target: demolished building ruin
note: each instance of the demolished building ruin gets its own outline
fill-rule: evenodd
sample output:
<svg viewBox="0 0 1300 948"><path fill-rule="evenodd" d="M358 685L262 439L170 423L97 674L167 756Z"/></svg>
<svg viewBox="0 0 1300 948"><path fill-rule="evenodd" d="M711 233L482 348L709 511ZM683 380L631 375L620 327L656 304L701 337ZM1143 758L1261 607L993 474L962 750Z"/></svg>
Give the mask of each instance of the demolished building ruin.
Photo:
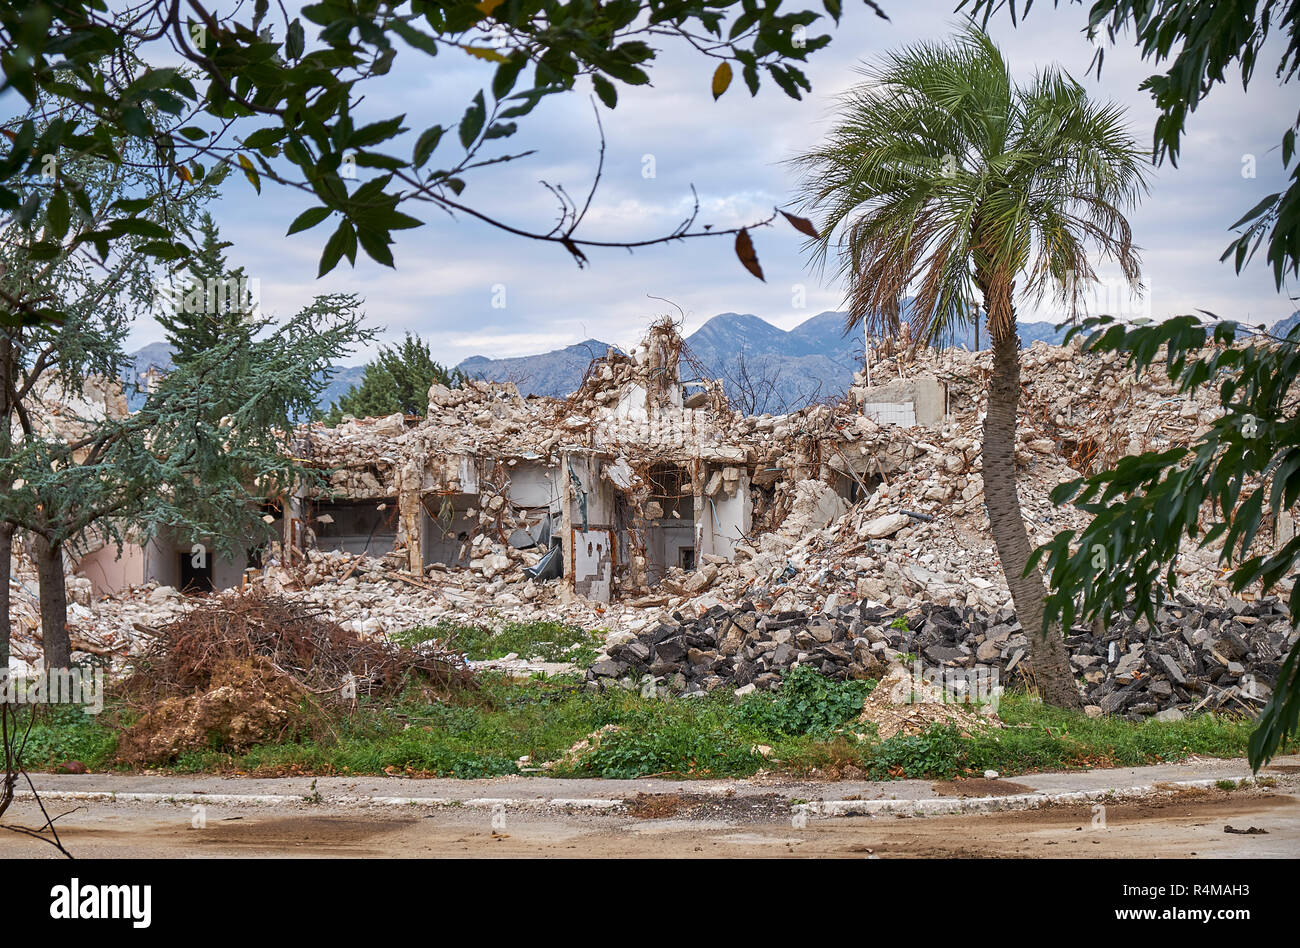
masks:
<svg viewBox="0 0 1300 948"><path fill-rule="evenodd" d="M280 538L257 568L229 569L222 577L319 605L352 632L375 636L437 622L559 621L604 631L607 645L588 674L591 687L634 686L646 676L680 692L771 687L790 664L810 662L835 677L858 675L913 651L940 665L995 668L1013 678L1024 650L984 511L979 437L991 354L961 350L876 350L845 399L787 414L747 416L732 410L716 381L681 377L691 361L673 324L664 320L629 354L612 351L593 361L581 386L569 398L522 397L513 384L473 381L458 389L433 386L427 416L347 420L335 428L305 424L295 434L294 455L328 473L329 487L268 501ZM1016 452L1025 519L1033 545L1087 522L1082 512L1050 503L1051 488L1136 452L1192 443L1220 413L1214 391L1183 396L1161 372L1133 375L1119 355L1085 355L1078 345L1035 345L1022 352L1024 392ZM1108 711L1138 714L1257 704L1272 667L1297 637L1272 606L1229 594L1214 548L1186 550L1175 567L1189 612L1160 633L1118 625L1118 640L1074 629L1068 641L1089 702ZM129 648L140 632L189 607L165 572L111 587L84 567L73 596L74 640L99 648ZM1293 520L1287 514L1263 529L1276 543L1290 540ZM1239 632L1241 614L1269 632L1257 642ZM920 640L891 631L889 623L909 615ZM736 616L754 615L754 628L734 636ZM1221 647L1225 625L1245 643ZM183 557L189 549L180 541L166 556Z"/></svg>
<svg viewBox="0 0 1300 948"><path fill-rule="evenodd" d="M731 410L716 380L683 383L679 370L682 342L672 322L656 323L643 343L627 355L612 350L593 362L580 388L567 399L523 398L512 383L470 382L458 390L434 385L425 419L356 419L330 429L316 424L300 432L301 451L311 462L329 468L332 496L319 492L296 498L288 513L286 539L324 550L381 553L403 559L411 577L461 568L480 571L489 587L557 574L568 591L603 604L621 596L642 595L677 573L708 576L749 549L755 535L777 528L795 506L800 482L827 483L838 499L824 508L828 520L858 498L865 480L897 468L899 457L862 449L856 442L879 426L865 418L843 420L827 405L792 416L747 418Z"/></svg>

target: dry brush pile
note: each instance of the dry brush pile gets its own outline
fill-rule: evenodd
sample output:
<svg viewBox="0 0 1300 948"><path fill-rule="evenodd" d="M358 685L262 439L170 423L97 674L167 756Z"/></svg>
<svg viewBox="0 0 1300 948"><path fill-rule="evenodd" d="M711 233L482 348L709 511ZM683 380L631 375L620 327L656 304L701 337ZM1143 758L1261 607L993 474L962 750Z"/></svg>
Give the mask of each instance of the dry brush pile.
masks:
<svg viewBox="0 0 1300 948"><path fill-rule="evenodd" d="M215 597L168 624L153 630L146 650L132 662L132 673L123 686L128 704L142 712L119 740L119 760L133 766L169 762L185 751L210 748L233 753L327 725L329 716L362 696L393 698L412 687L432 696L475 687L473 672L435 642L413 649L362 638L300 603L259 591Z"/></svg>

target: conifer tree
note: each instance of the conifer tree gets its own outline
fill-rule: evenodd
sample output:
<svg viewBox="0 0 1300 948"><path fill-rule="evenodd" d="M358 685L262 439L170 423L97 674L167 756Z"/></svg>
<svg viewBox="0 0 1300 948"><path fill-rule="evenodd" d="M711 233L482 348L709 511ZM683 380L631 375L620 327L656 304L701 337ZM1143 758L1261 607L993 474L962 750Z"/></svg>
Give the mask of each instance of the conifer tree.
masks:
<svg viewBox="0 0 1300 948"><path fill-rule="evenodd" d="M466 380L465 374L456 368L449 369L433 359L430 345L408 332L400 346L382 348L375 360L367 365L360 384L352 386L331 408L325 417L328 424L337 425L345 414L357 417L372 417L385 416L400 411L404 414L424 416L427 410L429 388L436 382L453 388L461 386Z"/></svg>
<svg viewBox="0 0 1300 948"><path fill-rule="evenodd" d="M109 394L126 361L123 344L131 320L157 310L156 298L169 281L159 281L148 254L122 249L105 268L89 257L79 237L124 202L148 202L155 214L154 227L173 233L188 233L220 177L201 185L159 193L156 176L101 159L84 159L65 176L78 181L91 212L52 219L48 213L4 225L0 234L0 300L39 298L56 318L22 325L0 319L0 439L0 521L6 526L0 545L18 529L27 537L38 568L44 660L47 669L70 665L64 554L87 537L115 543L144 542L161 533L210 538L213 553L233 554L268 527L260 520L259 500L281 495L296 483L318 484L322 475L297 461L289 443L295 419L309 416L326 382L328 368L372 335L361 327L360 301L352 295L321 295L289 320L280 323L261 313L172 313L165 328L176 351L173 369L148 396L141 411L124 416L85 406L82 389L98 377ZM226 265L214 223L200 224L206 256L194 273L224 274ZM57 237L64 249L48 259L39 247ZM0 599L0 629L9 629L8 602ZM3 556L0 585L7 589L10 560ZM51 404L59 410L57 430L48 423Z"/></svg>

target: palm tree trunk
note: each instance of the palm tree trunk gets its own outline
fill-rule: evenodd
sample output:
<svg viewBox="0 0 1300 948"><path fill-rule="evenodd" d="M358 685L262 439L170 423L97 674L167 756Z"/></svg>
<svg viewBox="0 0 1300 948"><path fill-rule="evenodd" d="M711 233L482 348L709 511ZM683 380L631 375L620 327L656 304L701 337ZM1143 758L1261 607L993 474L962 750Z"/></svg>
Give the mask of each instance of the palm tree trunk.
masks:
<svg viewBox="0 0 1300 948"><path fill-rule="evenodd" d="M12 552L15 529L13 525L8 523L0 523L0 679L9 669L11 625L11 596L10 583L12 571Z"/></svg>
<svg viewBox="0 0 1300 948"><path fill-rule="evenodd" d="M33 551L38 573L44 664L45 670L71 668L71 650L70 637L67 626L67 604L62 544L52 544L40 533L33 533Z"/></svg>
<svg viewBox="0 0 1300 948"><path fill-rule="evenodd" d="M8 673L11 643L11 596L10 583L12 572L12 551L16 525L4 521L0 526L0 675ZM11 337L7 333L0 336L0 457L7 459L11 456L12 444L12 409L9 402L10 384L13 371L13 347ZM9 494L13 487L13 481L10 477L4 484L5 494Z"/></svg>
<svg viewBox="0 0 1300 948"><path fill-rule="evenodd" d="M1055 706L1078 709L1081 702L1062 635L1056 629L1042 631L1045 595L1043 577L1037 569L1024 576L1030 553L1030 545L1021 510L1016 481L1015 452L1020 382L1019 341L1009 295L985 293L993 358L983 435L983 472L985 503L996 546L1018 619L1029 641L1029 664L1044 701ZM1005 307L1010 313L999 313L994 307Z"/></svg>

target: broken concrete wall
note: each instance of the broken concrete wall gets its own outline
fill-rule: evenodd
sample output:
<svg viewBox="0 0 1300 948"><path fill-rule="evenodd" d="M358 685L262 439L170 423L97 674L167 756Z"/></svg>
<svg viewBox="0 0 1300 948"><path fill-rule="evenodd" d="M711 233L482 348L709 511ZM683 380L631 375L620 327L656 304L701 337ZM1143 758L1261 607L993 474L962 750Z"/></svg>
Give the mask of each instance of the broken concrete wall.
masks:
<svg viewBox="0 0 1300 948"><path fill-rule="evenodd" d="M735 559L735 544L744 543L752 528L752 511L749 473L741 468L731 466L713 470L709 475L696 513L697 521L703 525L700 534L700 553L721 556L729 560Z"/></svg>
<svg viewBox="0 0 1300 948"><path fill-rule="evenodd" d="M422 498L423 510L422 531L423 561L426 566L436 563L448 566L466 566L469 558L468 542L478 525L478 495L465 493L428 493Z"/></svg>
<svg viewBox="0 0 1300 948"><path fill-rule="evenodd" d="M894 380L855 389L853 396L862 414L881 424L894 424L904 427L937 425L943 421L946 413L946 388L938 378L929 374L910 378Z"/></svg>
<svg viewBox="0 0 1300 948"><path fill-rule="evenodd" d="M374 556L381 556L393 550L397 537L395 510L396 498L389 497L381 499L318 501L312 503L311 538L310 546L323 551L339 550L356 554L367 553Z"/></svg>
<svg viewBox="0 0 1300 948"><path fill-rule="evenodd" d="M146 548L133 544L123 546L120 556L115 544L108 542L78 558L73 569L75 573L90 579L94 596L112 595L132 585L141 585L147 581L148 567Z"/></svg>
<svg viewBox="0 0 1300 948"><path fill-rule="evenodd" d="M566 453L562 455L563 470L567 473L566 498L562 519L565 564L570 583L575 592L596 601L608 602L613 593L616 553L615 530L616 508L615 488L609 479L601 476L601 467L606 461L589 453Z"/></svg>
<svg viewBox="0 0 1300 948"><path fill-rule="evenodd" d="M557 481L558 469L535 460L513 460L508 462L509 472L509 500L515 507L528 509L558 509L560 492Z"/></svg>
<svg viewBox="0 0 1300 948"><path fill-rule="evenodd" d="M561 529L564 479L562 469L536 459L528 458L508 460L509 479L508 496L509 503L507 540L513 548L522 549L533 547L543 553L550 548L552 537L557 537Z"/></svg>
<svg viewBox="0 0 1300 948"><path fill-rule="evenodd" d="M116 595L129 587L151 583L194 592L218 591L241 586L249 562L248 551L229 554L218 553L213 538L187 539L168 532L143 543L124 543L120 555L115 543L107 542L76 558L73 572L90 580L93 596ZM246 545L251 550L256 541L249 539Z"/></svg>

